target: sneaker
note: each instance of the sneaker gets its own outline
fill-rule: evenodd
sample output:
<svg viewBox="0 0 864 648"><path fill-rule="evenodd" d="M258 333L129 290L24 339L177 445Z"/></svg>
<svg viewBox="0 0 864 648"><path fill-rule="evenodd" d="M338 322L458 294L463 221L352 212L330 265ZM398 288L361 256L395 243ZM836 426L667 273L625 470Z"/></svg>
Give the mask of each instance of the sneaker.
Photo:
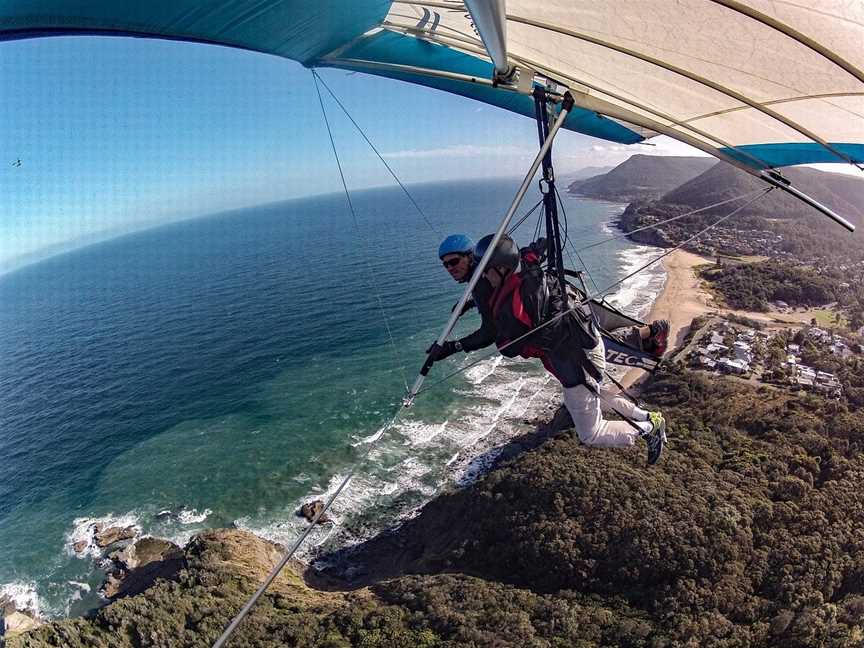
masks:
<svg viewBox="0 0 864 648"><path fill-rule="evenodd" d="M648 453L646 462L650 465L656 464L662 452L663 446L667 441L665 420L660 412L649 412L649 420L652 425L651 431L643 434L643 437L646 441Z"/></svg>
<svg viewBox="0 0 864 648"><path fill-rule="evenodd" d="M656 320L649 325L650 333L646 346L655 357L660 358L667 351L669 331L670 326L669 321L665 320Z"/></svg>

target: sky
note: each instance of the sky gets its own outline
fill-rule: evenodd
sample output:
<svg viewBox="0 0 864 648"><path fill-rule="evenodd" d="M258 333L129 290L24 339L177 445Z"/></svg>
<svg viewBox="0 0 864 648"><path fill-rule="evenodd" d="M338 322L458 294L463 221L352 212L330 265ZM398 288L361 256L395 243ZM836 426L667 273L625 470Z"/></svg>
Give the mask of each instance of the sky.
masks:
<svg viewBox="0 0 864 648"><path fill-rule="evenodd" d="M144 39L78 36L3 42L0 70L0 270L35 255L176 219L301 196L336 191L341 187L310 71L286 59L219 46ZM535 125L529 119L447 93L362 74L323 69L319 72L405 183L481 177L520 176L531 162L537 146ZM392 178L324 91L328 115L350 189L393 184ZM557 144L556 169L560 176L586 166L616 165L638 149L651 153L664 153L667 147L624 147L565 132ZM687 153L687 148L670 143L669 152Z"/></svg>
<svg viewBox="0 0 864 648"><path fill-rule="evenodd" d="M211 45L131 38L79 36L0 42L0 273L34 258L110 236L173 220L342 189L310 71L294 62L272 56ZM319 72L404 183L522 175L537 152L536 129L533 121L497 108L435 90L363 74L324 69ZM623 146L564 131L556 143L555 165L559 178L584 167L616 165L634 153L698 155L696 150L663 137L652 145ZM325 104L350 189L392 185L394 181L324 90Z"/></svg>

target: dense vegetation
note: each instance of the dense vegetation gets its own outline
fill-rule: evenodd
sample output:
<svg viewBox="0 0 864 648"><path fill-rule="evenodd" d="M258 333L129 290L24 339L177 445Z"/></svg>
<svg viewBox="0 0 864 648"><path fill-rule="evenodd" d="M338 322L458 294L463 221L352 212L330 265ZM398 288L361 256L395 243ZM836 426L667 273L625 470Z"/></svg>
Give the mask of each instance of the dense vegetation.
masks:
<svg viewBox="0 0 864 648"><path fill-rule="evenodd" d="M731 265L704 270L701 276L712 281L714 287L729 305L737 309L763 311L767 311L770 302L781 300L792 306L820 306L836 300L841 292L838 288L841 282L830 274L821 274L803 267L774 261L767 261L762 263Z"/></svg>
<svg viewBox="0 0 864 648"><path fill-rule="evenodd" d="M652 156L638 154L632 156L613 169L605 173L572 182L568 187L568 192L597 199L624 202L638 199L657 198L699 175L714 165L715 161L711 158L693 157Z"/></svg>
<svg viewBox="0 0 864 648"><path fill-rule="evenodd" d="M864 471L864 421L842 403L704 377L675 368L653 380L645 395L668 415L671 444L658 466L646 467L642 446L627 451L586 448L565 433L506 463L470 488L438 497L415 519L351 553L352 566L368 570L355 592L316 592L288 579L266 598L231 646L430 647L717 646L854 647L864 643L864 510L860 505L860 486ZM178 583L162 583L146 594L121 601L100 612L94 620L67 621L36 632L11 646L207 646L255 585L224 544L202 539L189 550L188 567Z"/></svg>
<svg viewBox="0 0 864 648"><path fill-rule="evenodd" d="M632 237L647 244L676 245L715 223L721 222L693 242L725 254L762 254L821 267L837 268L860 277L862 269L858 264L864 260L864 249L858 236L829 221L812 208L780 191L776 190L756 200L744 199L713 207L704 212L637 233ZM752 195L765 187L760 181L726 164L718 164L697 177L654 200L642 200L630 204L622 218L622 225L627 232L724 201ZM864 222L864 179L827 173L805 168L791 168L785 173L798 188L813 196L859 226ZM724 221L719 220L734 211L735 215Z"/></svg>

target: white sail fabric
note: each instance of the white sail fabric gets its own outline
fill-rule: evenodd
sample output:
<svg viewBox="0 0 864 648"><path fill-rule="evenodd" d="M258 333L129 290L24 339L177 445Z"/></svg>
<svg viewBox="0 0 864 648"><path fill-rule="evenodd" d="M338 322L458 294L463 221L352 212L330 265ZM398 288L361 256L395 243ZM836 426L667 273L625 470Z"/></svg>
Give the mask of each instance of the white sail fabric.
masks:
<svg viewBox="0 0 864 648"><path fill-rule="evenodd" d="M526 78L536 74L569 87L579 108L570 114L564 128L623 143L634 143L658 133L667 134L737 164L757 169L812 162L864 162L864 1L854 0L509 0L505 3L507 57ZM490 83L493 68L464 3L452 0L421 2L379 0L151 0L6 0L0 4L0 40L70 34L132 35L196 41L245 48L298 60L305 65L343 67L431 86L533 116L533 99Z"/></svg>
<svg viewBox="0 0 864 648"><path fill-rule="evenodd" d="M702 142L708 147L734 153L753 166L771 166L786 161L861 161L864 132L864 3L814 0L804 2L681 0L508 0L507 5L507 48L511 62L532 68L638 118L641 125ZM462 3L418 3L394 2L384 26L482 56L482 44Z"/></svg>

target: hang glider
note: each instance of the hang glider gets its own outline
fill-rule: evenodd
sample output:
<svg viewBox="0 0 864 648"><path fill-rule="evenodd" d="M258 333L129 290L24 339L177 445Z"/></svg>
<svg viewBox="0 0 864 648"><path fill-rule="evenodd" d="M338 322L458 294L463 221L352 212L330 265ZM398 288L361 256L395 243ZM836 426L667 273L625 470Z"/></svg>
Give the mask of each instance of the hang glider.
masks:
<svg viewBox="0 0 864 648"><path fill-rule="evenodd" d="M689 144L779 186L787 183L771 169L788 165L831 162L864 165L864 3L829 0L631 0L478 0L426 2L375 0L152 0L144 4L127 0L7 0L0 8L0 40L76 34L98 34L164 38L237 47L296 60L306 66L350 69L438 88L531 117L535 113L530 91L537 82L569 90L576 102L563 128L618 143L635 144L660 133Z"/></svg>

